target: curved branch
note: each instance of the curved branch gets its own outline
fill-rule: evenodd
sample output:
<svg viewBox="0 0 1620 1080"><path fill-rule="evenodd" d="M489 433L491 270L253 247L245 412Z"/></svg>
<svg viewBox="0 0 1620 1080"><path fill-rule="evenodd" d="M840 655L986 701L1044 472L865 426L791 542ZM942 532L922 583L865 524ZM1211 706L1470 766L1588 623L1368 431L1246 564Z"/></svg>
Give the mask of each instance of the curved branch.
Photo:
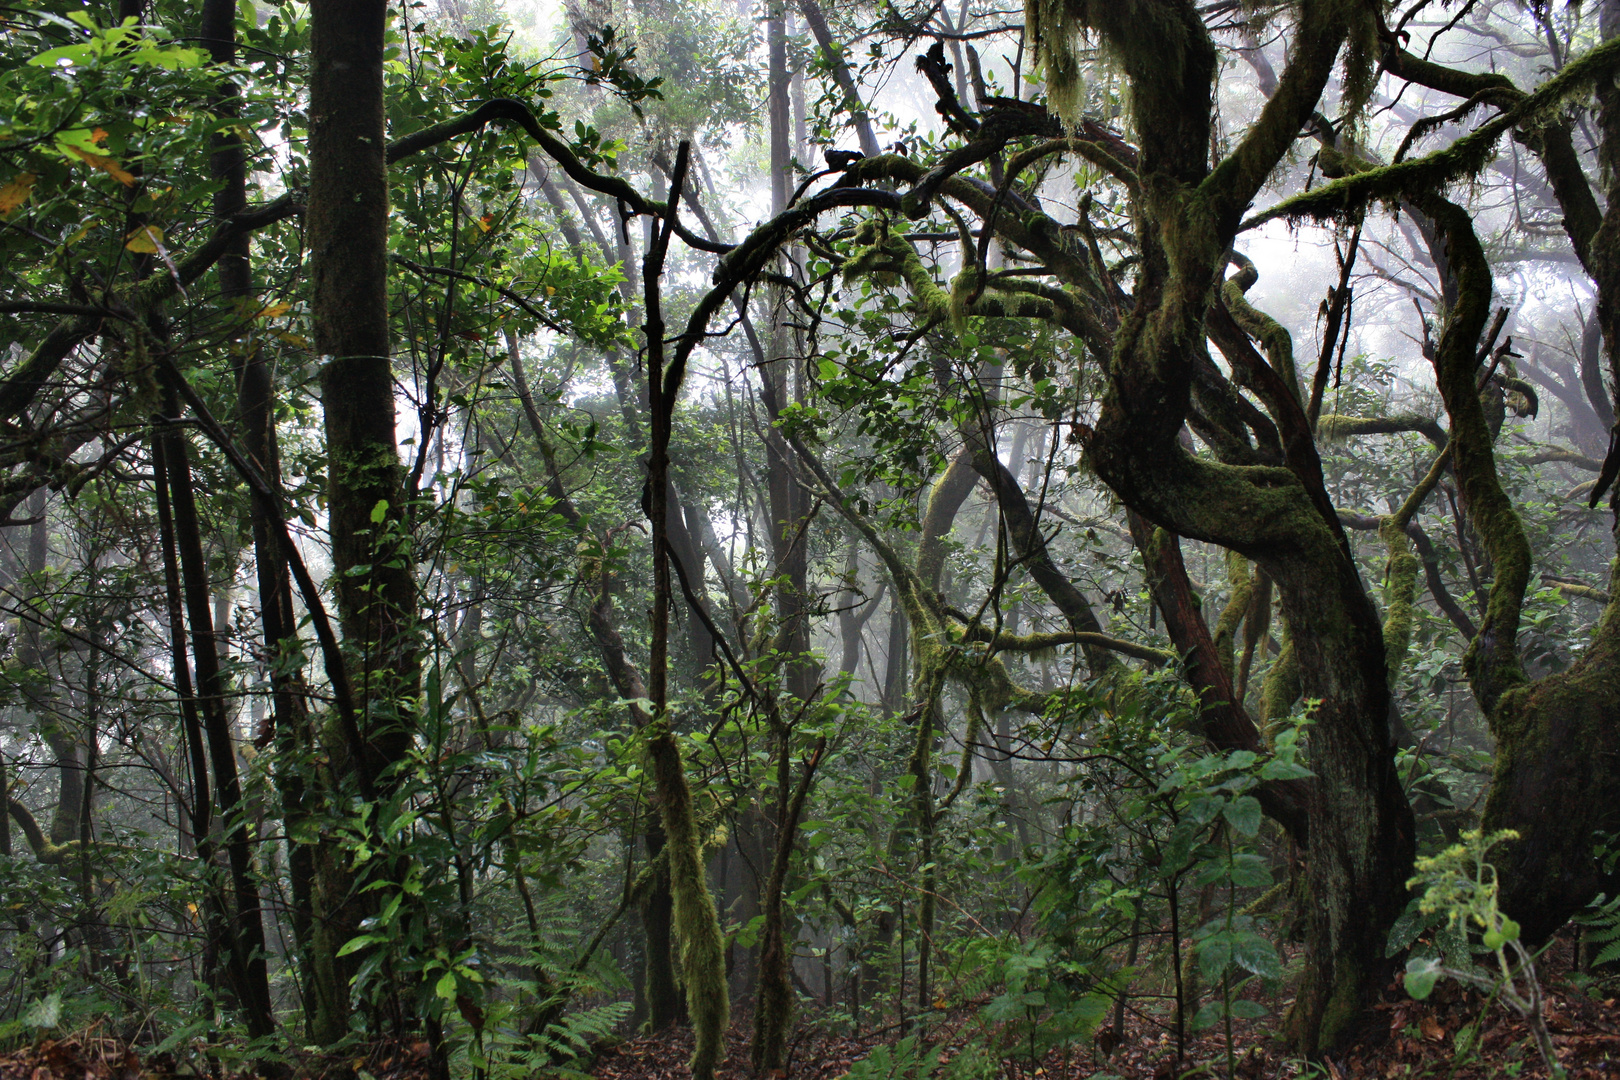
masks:
<svg viewBox="0 0 1620 1080"><path fill-rule="evenodd" d="M1156 666L1176 661L1179 657L1175 652L1121 639L1102 633L1079 631L1065 631L1017 635L1004 632L993 635L988 628L977 626L964 632L961 640L990 643L997 652L1039 652L1075 644L1108 650L1146 661Z"/></svg>
<svg viewBox="0 0 1620 1080"><path fill-rule="evenodd" d="M494 290L551 330L561 333L567 332L563 327L521 295L481 276L445 267L426 266L395 254L392 260L418 274L444 276L473 283Z"/></svg>
<svg viewBox="0 0 1620 1080"><path fill-rule="evenodd" d="M1453 181L1479 173L1494 160L1496 144L1503 134L1560 106L1567 99L1620 67L1620 37L1598 46L1544 83L1539 89L1447 147L1426 156L1386 166L1367 167L1335 154L1344 167L1357 170L1311 191L1284 200L1242 222L1240 232L1278 218L1331 220L1375 201L1420 197L1440 190Z"/></svg>
<svg viewBox="0 0 1620 1080"><path fill-rule="evenodd" d="M30 810L16 798L8 798L8 808L12 819L20 828L38 862L45 865L62 865L80 847L80 841L76 839L60 844L53 843L47 838Z"/></svg>
<svg viewBox="0 0 1620 1080"><path fill-rule="evenodd" d="M1548 447L1534 452L1521 460L1528 464L1563 463L1590 472L1600 472L1602 468L1601 462L1572 450L1558 447Z"/></svg>
<svg viewBox="0 0 1620 1080"><path fill-rule="evenodd" d="M1395 414L1388 417L1357 417L1334 414L1323 415L1318 422L1318 433L1325 439L1344 439L1356 436L1408 433L1419 433L1438 449L1444 449L1449 437L1436 418L1415 414Z"/></svg>
<svg viewBox="0 0 1620 1080"><path fill-rule="evenodd" d="M528 106L514 99L496 98L484 102L471 112L393 140L387 147L386 161L391 165L407 157L459 137L473 133L494 122L518 125L577 183L621 202L634 213L666 218L669 207L664 203L648 199L622 178L597 172L584 164L565 142L545 129ZM724 255L731 247L708 240L675 223L675 231L689 247Z"/></svg>

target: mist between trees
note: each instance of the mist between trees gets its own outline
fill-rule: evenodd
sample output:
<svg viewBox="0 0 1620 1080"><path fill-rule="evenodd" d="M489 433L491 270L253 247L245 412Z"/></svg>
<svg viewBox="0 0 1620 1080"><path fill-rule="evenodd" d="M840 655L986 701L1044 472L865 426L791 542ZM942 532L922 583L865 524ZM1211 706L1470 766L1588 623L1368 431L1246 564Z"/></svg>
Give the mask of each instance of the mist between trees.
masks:
<svg viewBox="0 0 1620 1080"><path fill-rule="evenodd" d="M1611 963L1620 807L1620 586L1615 583L1616 359L1620 354L1620 6L1310 0L1270 4L1078 0L904 5L567 0L560 10L486 1L52 4L0 14L0 674L0 1034L15 1042L93 1022L138 1045L222 1047L268 1076L307 1051L421 1042L435 1074L509 1076L584 1066L604 1040L689 1024L694 1076L713 1076L737 1023L758 1076L784 1069L795 1030L850 1031L920 1053L943 1017L979 1016L962 1060L995 1070L1138 1023L1164 1029L1177 1059L1201 1029L1261 1020L1307 1058L1346 1046L1402 971L1515 941L1532 951L1584 919L1591 979ZM1457 859L1489 860L1486 893L1419 902ZM1512 836L1421 864L1480 830Z"/></svg>

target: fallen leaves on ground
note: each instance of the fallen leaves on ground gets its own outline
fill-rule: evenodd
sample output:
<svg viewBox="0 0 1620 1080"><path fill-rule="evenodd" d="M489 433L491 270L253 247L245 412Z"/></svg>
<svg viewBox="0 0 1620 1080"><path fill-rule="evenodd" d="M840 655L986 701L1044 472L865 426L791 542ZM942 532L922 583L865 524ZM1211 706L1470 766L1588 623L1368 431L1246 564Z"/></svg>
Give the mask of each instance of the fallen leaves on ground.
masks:
<svg viewBox="0 0 1620 1080"><path fill-rule="evenodd" d="M1220 1029L1188 1038L1186 1057L1177 1063L1173 1036L1159 1017L1131 1015L1119 1036L1106 1024L1092 1040L1047 1054L1037 1062L1004 1057L1001 1067L1002 1080L1081 1080L1103 1076L1129 1080L1178 1080L1185 1075L1227 1077L1229 1059L1236 1078L1258 1080L1326 1075L1334 1080L1384 1080L1430 1078L1437 1080L1544 1080L1547 1076L1525 1021L1499 1003L1451 984L1437 991L1427 1002L1412 1001L1393 982L1364 1038L1310 1072L1289 1053L1276 1034L1277 1016L1234 1024L1231 1057ZM1549 986L1544 1014L1569 1080L1620 1080L1620 1011L1614 998L1595 999L1568 985ZM590 1071L597 1080L686 1080L693 1041L689 1030L675 1029L636 1037L602 1051ZM789 1063L780 1080L836 1080L878 1043L893 1044L900 1036L896 1029L858 1037L821 1030L812 1014L796 1031ZM933 1061L947 1063L974 1028L971 1014L949 1015L932 1028ZM728 1035L728 1058L717 1072L717 1080L750 1080L747 1030L740 1025ZM1285 1003L1274 1003L1279 1016Z"/></svg>
<svg viewBox="0 0 1620 1080"><path fill-rule="evenodd" d="M1275 1017L1234 1024L1230 1059L1220 1030L1189 1038L1186 1055L1178 1064L1173 1037L1160 1017L1130 1013L1121 1033L1106 1024L1093 1039L1045 1055L1037 1062L1005 1056L1000 1066L1003 1080L1079 1080L1105 1076L1128 1080L1177 1080L1188 1075L1226 1077L1229 1059L1236 1079L1266 1080L1325 1074L1335 1080L1426 1078L1453 1080L1542 1080L1547 1077L1524 1019L1480 995L1446 983L1425 1002L1409 1000L1394 982L1362 1039L1308 1075L1277 1039ZM221 1068L201 1053L184 1062L92 1032L41 1041L0 1055L0 1080L171 1080L200 1077L244 1080L240 1067ZM1550 985L1543 1015L1570 1080L1620 1080L1620 1008L1615 997L1596 997L1565 984ZM836 1080L879 1044L892 1045L902 1034L894 1027L857 1035L828 1029L810 1014L795 1032L786 1069L777 1080ZM597 1080L685 1080L693 1043L690 1030L676 1029L637 1037L601 1049L590 1071ZM378 1080L431 1080L432 1056L426 1041L382 1042L338 1059L304 1059L291 1072L304 1080L336 1080L363 1074ZM979 1029L972 1010L944 1014L930 1029L930 1063L946 1064ZM747 1025L741 1023L728 1034L728 1056L716 1080L750 1080ZM1279 1016L1285 1003L1271 1003Z"/></svg>

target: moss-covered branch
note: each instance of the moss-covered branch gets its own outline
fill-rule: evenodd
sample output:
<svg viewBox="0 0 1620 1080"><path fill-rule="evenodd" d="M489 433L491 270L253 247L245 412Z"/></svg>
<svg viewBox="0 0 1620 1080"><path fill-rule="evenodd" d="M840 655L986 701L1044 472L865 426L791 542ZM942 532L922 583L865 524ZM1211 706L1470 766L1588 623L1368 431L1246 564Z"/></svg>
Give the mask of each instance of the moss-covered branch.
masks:
<svg viewBox="0 0 1620 1080"><path fill-rule="evenodd" d="M1040 653L1071 645L1081 645L1108 650L1147 661L1155 666L1176 661L1179 657L1173 651L1158 648L1100 633L1072 631L1040 632L1022 635L1003 632L995 634L981 625L960 632L960 641L989 643L995 652Z"/></svg>
<svg viewBox="0 0 1620 1080"><path fill-rule="evenodd" d="M1544 117L1517 130L1514 136L1541 159L1549 182L1564 213L1564 227L1581 262L1590 270L1589 253L1603 216L1573 144L1569 121L1556 116ZM1395 45L1385 52L1384 67L1390 75L1460 98L1481 100L1507 110L1527 97L1508 77L1498 72L1466 72L1428 60Z"/></svg>
<svg viewBox="0 0 1620 1080"><path fill-rule="evenodd" d="M74 839L55 844L46 836L31 811L14 797L8 797L7 802L11 819L17 824L37 861L46 865L62 865L79 850L81 841Z"/></svg>
<svg viewBox="0 0 1620 1080"><path fill-rule="evenodd" d="M1228 552L1226 557L1230 592L1213 633L1215 651L1229 678L1235 682L1235 637L1240 624L1249 609L1255 589L1255 581L1249 561L1235 552ZM1239 696L1234 690L1234 699Z"/></svg>
<svg viewBox="0 0 1620 1080"><path fill-rule="evenodd" d="M1602 463L1590 457L1575 451L1557 447L1550 447L1537 450L1522 460L1527 464L1563 463L1589 472L1598 473L1602 468Z"/></svg>
<svg viewBox="0 0 1620 1080"><path fill-rule="evenodd" d="M1565 595L1588 600L1607 605L1611 598L1609 592L1599 588L1558 578L1551 575L1542 574L1542 584L1553 587Z"/></svg>
<svg viewBox="0 0 1620 1080"><path fill-rule="evenodd" d="M1439 450L1445 447L1448 437L1436 418L1417 413L1405 413L1384 417L1355 417L1329 413L1319 418L1317 431L1323 439L1340 440L1358 436L1411 433L1421 434Z"/></svg>
<svg viewBox="0 0 1620 1080"><path fill-rule="evenodd" d="M1200 185L1200 195L1209 200L1214 213L1228 235L1236 231L1239 217L1258 193L1316 112L1342 45L1352 27L1366 32L1371 15L1366 5L1336 0L1305 0L1299 6L1296 35L1290 51L1289 62L1258 117L1239 142ZM1373 59L1355 47L1359 37L1353 37L1347 65L1352 75L1369 67ZM1365 91L1347 83L1345 96L1352 111Z"/></svg>
<svg viewBox="0 0 1620 1080"><path fill-rule="evenodd" d="M1365 167L1305 193L1286 199L1243 222L1245 230L1276 219L1336 219L1371 203L1421 197L1444 189L1449 183L1477 175L1495 159L1497 141L1518 126L1536 122L1620 67L1620 37L1604 43L1566 66L1535 91L1447 147L1425 156L1389 165Z"/></svg>
<svg viewBox="0 0 1620 1080"><path fill-rule="evenodd" d="M1473 693L1488 716L1503 692L1525 681L1516 646L1522 599L1529 582L1531 554L1522 524L1497 475L1493 438L1479 395L1479 343L1491 307L1492 277L1469 216L1463 209L1433 194L1418 201L1442 231L1457 284L1457 300L1448 318L1434 360L1438 384L1451 421L1449 448L1458 482L1467 503L1470 518L1490 554L1495 569L1483 622L1463 660Z"/></svg>
<svg viewBox="0 0 1620 1080"><path fill-rule="evenodd" d="M1387 678L1392 690L1396 684L1410 646L1414 607L1413 602L1420 565L1420 561L1413 551L1411 540L1393 517L1385 520L1380 529L1380 536L1385 542L1388 553L1384 589L1384 618L1383 629Z"/></svg>
<svg viewBox="0 0 1620 1080"><path fill-rule="evenodd" d="M1089 253L1072 241L1059 222L1040 211L1012 212L1005 206L994 217L994 232L1005 240L1032 253L1058 279L1097 303L1112 306L1109 292ZM895 153L856 162L848 174L851 179L870 182L891 181L916 184L928 170L913 158ZM959 202L987 221L997 200L996 188L957 173L940 185L939 194ZM1098 318L1088 319L1084 339L1095 352L1106 353L1110 345L1111 333Z"/></svg>

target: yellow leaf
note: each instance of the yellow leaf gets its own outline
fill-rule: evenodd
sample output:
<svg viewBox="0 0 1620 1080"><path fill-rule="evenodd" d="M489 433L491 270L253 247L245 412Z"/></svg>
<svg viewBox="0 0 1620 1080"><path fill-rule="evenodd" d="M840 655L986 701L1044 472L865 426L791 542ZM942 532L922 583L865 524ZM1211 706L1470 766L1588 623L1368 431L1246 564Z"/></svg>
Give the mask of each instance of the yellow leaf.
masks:
<svg viewBox="0 0 1620 1080"><path fill-rule="evenodd" d="M89 224L83 226L72 236L64 243L64 247L69 247L81 240L87 235L90 230Z"/></svg>
<svg viewBox="0 0 1620 1080"><path fill-rule="evenodd" d="M76 146L68 145L68 150L92 166L103 170L126 186L134 186L137 182L135 177L123 168L115 159L94 154L85 151Z"/></svg>
<svg viewBox="0 0 1620 1080"><path fill-rule="evenodd" d="M282 302L265 307L254 316L256 318L271 318L283 314L291 309L291 304Z"/></svg>
<svg viewBox="0 0 1620 1080"><path fill-rule="evenodd" d="M487 214L481 217L477 222L480 229L484 232L490 231L491 227L490 223L493 219L493 215Z"/></svg>
<svg viewBox="0 0 1620 1080"><path fill-rule="evenodd" d="M547 296L555 295L557 289L553 286L547 285Z"/></svg>
<svg viewBox="0 0 1620 1080"><path fill-rule="evenodd" d="M18 175L0 191L0 217L8 216L13 211L27 201L36 178L35 174L25 172Z"/></svg>
<svg viewBox="0 0 1620 1080"><path fill-rule="evenodd" d="M194 916L198 914L198 906L194 903L188 903L186 906L189 913Z"/></svg>
<svg viewBox="0 0 1620 1080"><path fill-rule="evenodd" d="M140 254L157 254L163 239L163 233L154 226L146 225L133 230L127 237L125 246L127 250Z"/></svg>

